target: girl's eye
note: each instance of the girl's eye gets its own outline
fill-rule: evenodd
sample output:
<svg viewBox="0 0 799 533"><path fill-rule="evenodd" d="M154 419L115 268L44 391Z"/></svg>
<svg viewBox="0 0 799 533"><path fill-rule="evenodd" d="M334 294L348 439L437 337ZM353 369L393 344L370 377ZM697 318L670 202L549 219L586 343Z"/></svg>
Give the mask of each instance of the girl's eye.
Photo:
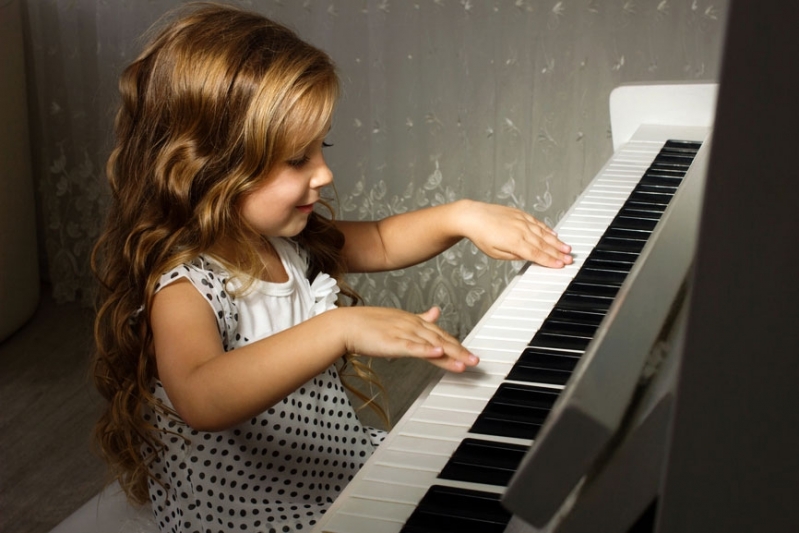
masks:
<svg viewBox="0 0 799 533"><path fill-rule="evenodd" d="M309 162L310 158L306 155L301 156L301 157L287 161L288 165L295 168L300 168Z"/></svg>
<svg viewBox="0 0 799 533"><path fill-rule="evenodd" d="M290 166L294 168L301 168L310 161L310 156L307 154L303 154L302 156L292 159L288 160L287 163ZM332 147L333 144L322 141L322 147L325 148Z"/></svg>

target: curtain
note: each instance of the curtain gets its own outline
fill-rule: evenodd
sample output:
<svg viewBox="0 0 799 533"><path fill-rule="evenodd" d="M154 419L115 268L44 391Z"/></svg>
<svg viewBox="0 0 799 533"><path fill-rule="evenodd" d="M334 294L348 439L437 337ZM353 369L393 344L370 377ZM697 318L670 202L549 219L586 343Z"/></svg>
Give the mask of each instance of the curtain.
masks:
<svg viewBox="0 0 799 533"><path fill-rule="evenodd" d="M715 79L719 68L727 0L414 0L249 0L235 3L289 25L308 41L327 51L337 64L344 89L325 154L337 180L334 198L339 219L368 220L465 197L520 207L554 226L612 153L607 97L613 88L623 83ZM91 303L93 283L87 260L108 202L103 166L109 150L118 75L142 46L139 37L160 15L181 2L162 0L28 0L24 6L35 176L37 181L43 276L50 281L55 300ZM434 259L405 271L353 277L352 283L370 305L397 306L417 313L434 304L442 307L441 325L461 338L470 331L522 264L490 260L464 241Z"/></svg>

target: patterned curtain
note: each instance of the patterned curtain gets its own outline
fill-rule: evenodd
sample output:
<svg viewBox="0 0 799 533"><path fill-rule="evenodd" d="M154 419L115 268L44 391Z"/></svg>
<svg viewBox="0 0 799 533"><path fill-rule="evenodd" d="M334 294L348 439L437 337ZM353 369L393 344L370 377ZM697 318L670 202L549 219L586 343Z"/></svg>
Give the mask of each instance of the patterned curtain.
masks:
<svg viewBox="0 0 799 533"><path fill-rule="evenodd" d="M336 178L335 198L339 218L368 220L465 197L517 206L554 225L611 154L607 96L613 88L623 83L715 79L718 72L727 0L251 0L236 3L292 26L304 38L329 52L338 65L344 91L328 141L335 145L325 153ZM93 281L86 264L107 203L102 169L109 149L118 74L142 46L138 36L164 12L180 3L173 0L70 0L29 0L24 4L35 172L37 183L44 271L57 301L91 301ZM442 325L455 334L465 336L521 265L488 260L466 241L436 258L406 271L353 277L353 284L369 304L395 306L418 312L433 304L443 307Z"/></svg>

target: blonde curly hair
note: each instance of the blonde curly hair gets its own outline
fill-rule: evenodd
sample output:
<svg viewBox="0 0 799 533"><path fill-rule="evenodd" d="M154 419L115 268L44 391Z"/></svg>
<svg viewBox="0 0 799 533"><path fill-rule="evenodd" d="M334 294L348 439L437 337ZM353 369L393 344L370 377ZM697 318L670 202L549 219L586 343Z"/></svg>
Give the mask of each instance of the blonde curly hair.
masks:
<svg viewBox="0 0 799 533"><path fill-rule="evenodd" d="M170 15L139 56L123 71L119 85L122 100L115 120L115 145L106 166L111 198L106 224L92 254L92 267L99 281L92 374L96 387L107 402L93 434L100 452L131 501L142 503L148 500L149 465L163 446L154 427L143 419L144 407L175 417L149 393L157 374L148 313L160 275L208 251L221 239L239 244L242 252L234 271L247 275L258 274L262 265L237 208L242 198L255 189L274 164L302 151L327 131L338 95L339 83L332 60L323 52L302 41L292 30L256 14L215 4L191 4ZM333 223L332 208L329 219L314 212L296 241L309 253L309 279L324 271L338 280L351 305L359 303L359 296L342 280L345 270L341 255L344 238ZM378 382L369 367L350 358L352 373L371 382ZM147 458L141 451L148 447L156 452ZM374 407L371 399L361 398Z"/></svg>

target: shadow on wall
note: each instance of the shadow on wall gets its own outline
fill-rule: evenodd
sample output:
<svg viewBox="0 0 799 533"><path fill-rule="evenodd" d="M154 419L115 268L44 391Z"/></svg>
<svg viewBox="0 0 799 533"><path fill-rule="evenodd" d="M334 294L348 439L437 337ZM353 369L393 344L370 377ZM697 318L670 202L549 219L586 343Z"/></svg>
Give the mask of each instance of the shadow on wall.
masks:
<svg viewBox="0 0 799 533"><path fill-rule="evenodd" d="M31 317L37 306L39 297L39 278L34 197L30 153L22 24L19 0L11 0L0 3L0 303L0 342L21 326Z"/></svg>

